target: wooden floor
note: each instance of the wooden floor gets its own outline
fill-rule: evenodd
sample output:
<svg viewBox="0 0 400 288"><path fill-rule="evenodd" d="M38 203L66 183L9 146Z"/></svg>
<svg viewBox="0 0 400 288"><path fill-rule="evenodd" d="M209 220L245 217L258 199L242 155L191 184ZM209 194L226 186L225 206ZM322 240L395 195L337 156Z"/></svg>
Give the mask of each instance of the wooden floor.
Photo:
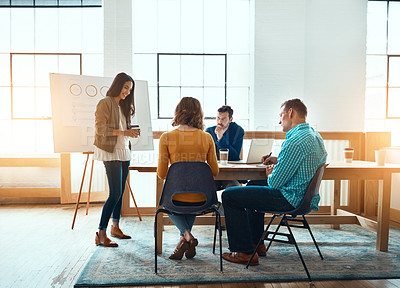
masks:
<svg viewBox="0 0 400 288"><path fill-rule="evenodd" d="M79 210L74 230L71 230L72 218L74 209L74 205L0 205L0 217L2 221L0 247L0 284L1 288L72 287L88 259L95 250L94 238L100 215L102 206L98 204L91 207L86 217L84 206ZM326 288L347 288L400 287L400 279L389 279L385 280L322 281L314 281L315 287ZM238 283L203 285L151 286L154 287L187 287L191 288L210 287L216 288L263 287L273 288L282 287L298 288L303 287L309 287L309 282L284 282L280 283Z"/></svg>

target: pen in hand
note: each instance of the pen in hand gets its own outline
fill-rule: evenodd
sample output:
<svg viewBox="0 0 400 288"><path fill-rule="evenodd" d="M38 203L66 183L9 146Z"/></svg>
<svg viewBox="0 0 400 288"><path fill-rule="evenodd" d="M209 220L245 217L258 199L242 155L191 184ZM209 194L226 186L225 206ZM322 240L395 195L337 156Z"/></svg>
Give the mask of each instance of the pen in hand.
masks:
<svg viewBox="0 0 400 288"><path fill-rule="evenodd" d="M272 154L272 152L271 152L267 155L262 157L262 162L265 166L266 165L266 161Z"/></svg>

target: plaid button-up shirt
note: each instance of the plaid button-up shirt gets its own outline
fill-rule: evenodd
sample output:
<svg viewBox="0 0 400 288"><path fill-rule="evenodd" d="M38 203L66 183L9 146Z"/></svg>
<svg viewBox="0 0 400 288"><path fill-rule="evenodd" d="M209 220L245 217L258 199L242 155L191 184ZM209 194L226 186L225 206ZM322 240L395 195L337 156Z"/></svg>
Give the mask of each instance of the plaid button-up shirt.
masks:
<svg viewBox="0 0 400 288"><path fill-rule="evenodd" d="M280 191L287 200L293 207L297 208L302 200L307 189L309 183L320 165L326 162L327 153L325 149L323 141L320 135L307 123L301 123L296 126L287 132L285 140L282 145L278 158L277 164L274 168L272 173L268 178L268 185ZM318 194L312 200L311 205L311 209L317 211L320 198Z"/></svg>

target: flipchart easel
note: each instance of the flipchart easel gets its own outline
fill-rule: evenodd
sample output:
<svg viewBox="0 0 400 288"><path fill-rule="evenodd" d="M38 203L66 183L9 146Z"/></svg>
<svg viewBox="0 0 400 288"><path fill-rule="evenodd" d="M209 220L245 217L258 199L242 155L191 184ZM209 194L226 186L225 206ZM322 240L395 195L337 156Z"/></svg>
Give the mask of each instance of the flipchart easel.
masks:
<svg viewBox="0 0 400 288"><path fill-rule="evenodd" d="M90 155L92 155L91 170L89 182L88 195L86 206L86 215L88 215L89 206L90 200L91 186L93 173L94 161L94 152L82 152L82 154L87 155L84 168L83 173L82 179L78 196L75 208L72 225L71 229L75 228L74 227L78 209L79 209L79 204L85 177L87 166L89 159ZM129 183L129 174L126 182L126 186L130 192L132 198L134 202L138 216L140 221L142 221L142 219L136 202L134 197L133 192Z"/></svg>

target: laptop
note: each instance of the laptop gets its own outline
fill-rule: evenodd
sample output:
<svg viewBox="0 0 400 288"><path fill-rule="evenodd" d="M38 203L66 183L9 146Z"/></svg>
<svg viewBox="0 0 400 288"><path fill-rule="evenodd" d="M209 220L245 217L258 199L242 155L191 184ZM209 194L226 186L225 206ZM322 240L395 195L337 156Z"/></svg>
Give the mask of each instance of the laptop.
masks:
<svg viewBox="0 0 400 288"><path fill-rule="evenodd" d="M262 156L267 155L272 151L273 143L274 143L274 139L252 139L247 157L247 159L245 160L232 161L228 161L228 163L235 164L260 164Z"/></svg>

